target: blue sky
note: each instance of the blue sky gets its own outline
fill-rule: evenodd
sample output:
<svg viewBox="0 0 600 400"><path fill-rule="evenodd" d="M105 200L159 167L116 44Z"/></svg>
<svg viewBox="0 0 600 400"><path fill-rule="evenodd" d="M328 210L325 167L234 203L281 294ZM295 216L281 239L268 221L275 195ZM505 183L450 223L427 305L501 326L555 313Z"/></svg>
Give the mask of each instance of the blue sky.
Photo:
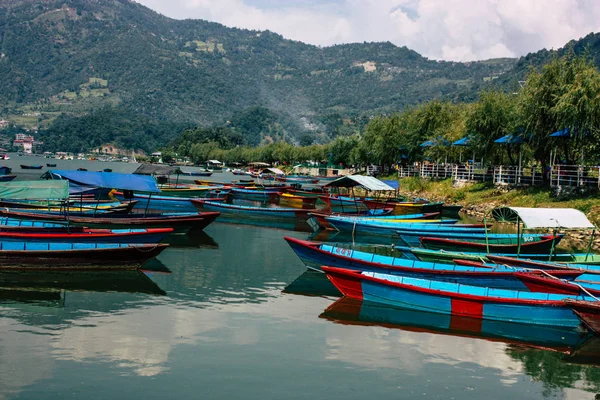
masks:
<svg viewBox="0 0 600 400"><path fill-rule="evenodd" d="M517 57L542 48L559 48L569 41L600 30L600 1L595 0L235 0L137 0L138 2L172 18L198 18L221 23L227 26L259 30L271 30L291 39L322 46L343 43L370 41L389 41L399 46L406 46L430 58L457 61L466 61L502 57Z"/></svg>

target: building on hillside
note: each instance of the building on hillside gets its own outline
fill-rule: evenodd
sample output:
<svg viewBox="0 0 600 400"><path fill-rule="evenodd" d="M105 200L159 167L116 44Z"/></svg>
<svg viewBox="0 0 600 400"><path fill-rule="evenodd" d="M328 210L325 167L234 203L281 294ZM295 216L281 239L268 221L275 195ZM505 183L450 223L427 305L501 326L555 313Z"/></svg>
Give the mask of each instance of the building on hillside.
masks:
<svg viewBox="0 0 600 400"><path fill-rule="evenodd" d="M21 149L25 153L31 154L35 147L43 145L43 141L36 141L33 135L22 133L17 133L13 142L13 146Z"/></svg>

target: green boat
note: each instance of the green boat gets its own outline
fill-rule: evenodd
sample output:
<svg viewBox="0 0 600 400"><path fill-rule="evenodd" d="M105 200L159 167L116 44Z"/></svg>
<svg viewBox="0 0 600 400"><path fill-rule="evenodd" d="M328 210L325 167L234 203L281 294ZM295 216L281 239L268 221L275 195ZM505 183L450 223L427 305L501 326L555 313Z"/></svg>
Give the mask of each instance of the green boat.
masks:
<svg viewBox="0 0 600 400"><path fill-rule="evenodd" d="M395 246L394 249L401 252L407 258L430 262L444 263L453 264L456 259L480 262L491 262L487 257L487 253L444 251L446 250L434 250L401 246ZM549 261L572 264L600 265L600 254L591 254L587 255L587 261L585 253L557 253L552 255L551 260L549 254L529 254L523 255L523 258L540 261ZM503 256L514 257L514 255L506 254Z"/></svg>

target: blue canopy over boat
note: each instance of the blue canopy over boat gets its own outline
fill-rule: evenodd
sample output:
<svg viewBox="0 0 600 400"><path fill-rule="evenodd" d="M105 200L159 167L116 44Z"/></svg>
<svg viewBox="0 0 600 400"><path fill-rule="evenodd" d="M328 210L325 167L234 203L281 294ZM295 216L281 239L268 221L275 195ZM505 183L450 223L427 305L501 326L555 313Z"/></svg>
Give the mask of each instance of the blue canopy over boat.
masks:
<svg viewBox="0 0 600 400"><path fill-rule="evenodd" d="M42 177L49 179L65 179L80 185L97 187L101 188L116 189L139 191L154 193L160 193L160 189L158 188L155 180L150 176L127 174L110 172L95 172L67 170L48 170Z"/></svg>

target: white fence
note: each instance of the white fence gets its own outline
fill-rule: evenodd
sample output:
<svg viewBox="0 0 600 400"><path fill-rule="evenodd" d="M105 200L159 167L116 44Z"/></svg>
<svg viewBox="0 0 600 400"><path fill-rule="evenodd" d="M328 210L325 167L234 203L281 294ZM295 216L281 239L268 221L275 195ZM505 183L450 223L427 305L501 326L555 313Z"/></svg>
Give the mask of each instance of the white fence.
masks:
<svg viewBox="0 0 600 400"><path fill-rule="evenodd" d="M533 168L529 167L523 168L512 166L483 167L470 165L432 164L425 164L418 166L398 167L398 178L413 177L419 177L433 179L442 179L451 178L456 181L492 182L498 185L511 185L522 186L541 185L543 182L543 176L541 168Z"/></svg>
<svg viewBox="0 0 600 400"><path fill-rule="evenodd" d="M553 187L575 187L591 189L592 188L600 188L600 175L599 171L600 167L596 166L559 165L554 165L550 171L550 185Z"/></svg>

